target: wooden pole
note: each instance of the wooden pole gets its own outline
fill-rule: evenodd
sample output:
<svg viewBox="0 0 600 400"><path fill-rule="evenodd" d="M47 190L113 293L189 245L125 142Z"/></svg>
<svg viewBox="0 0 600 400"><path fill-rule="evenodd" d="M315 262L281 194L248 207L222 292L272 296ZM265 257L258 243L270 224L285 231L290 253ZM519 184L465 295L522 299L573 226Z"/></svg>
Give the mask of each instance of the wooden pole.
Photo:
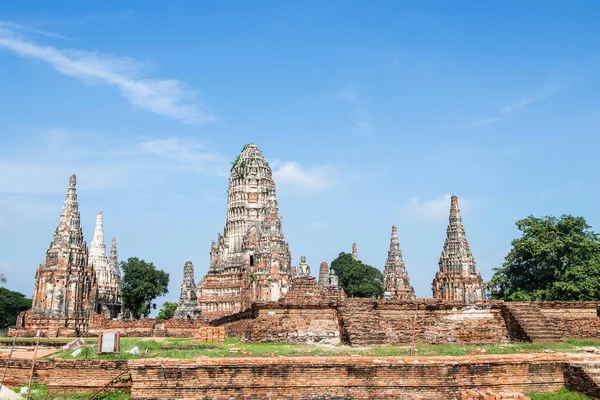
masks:
<svg viewBox="0 0 600 400"><path fill-rule="evenodd" d="M39 343L40 330L38 329L36 336L36 344L32 361L32 366L29 379L27 394L26 399L29 399L30 397L31 385L34 371L37 354L38 347Z"/></svg>
<svg viewBox="0 0 600 400"><path fill-rule="evenodd" d="M94 399L97 395L103 391L115 381L129 370L128 369L121 371L119 374L112 379L105 385L94 393L87 399L90 400Z"/></svg>
<svg viewBox="0 0 600 400"><path fill-rule="evenodd" d="M11 350L7 359L7 360L3 374L2 379L0 382L0 391L1 389L6 376L10 361L11 361L12 356L16 341L18 333L16 331L15 334L12 345Z"/></svg>
<svg viewBox="0 0 600 400"><path fill-rule="evenodd" d="M410 351L410 356L412 356L413 355L413 351L415 340L416 327L418 311L418 307L419 307L418 303L417 303L416 307L414 320L413 325L412 337Z"/></svg>

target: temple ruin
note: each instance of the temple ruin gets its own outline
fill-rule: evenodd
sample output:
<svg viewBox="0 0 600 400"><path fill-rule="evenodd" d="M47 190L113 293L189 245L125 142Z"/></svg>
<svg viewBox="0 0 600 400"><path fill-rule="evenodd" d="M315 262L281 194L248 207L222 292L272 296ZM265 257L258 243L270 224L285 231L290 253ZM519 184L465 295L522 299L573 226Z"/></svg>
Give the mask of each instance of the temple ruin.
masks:
<svg viewBox="0 0 600 400"><path fill-rule="evenodd" d="M352 253L351 253L353 261L357 261L359 260L358 256L357 245L355 241L352 245Z"/></svg>
<svg viewBox="0 0 600 400"><path fill-rule="evenodd" d="M485 286L480 273L476 268L475 260L466 237L457 197L453 195L451 199L449 222L447 229L447 235L439 262L439 269L432 283L433 297L439 299L472 303L486 299Z"/></svg>
<svg viewBox="0 0 600 400"><path fill-rule="evenodd" d="M233 163L229 183L226 222L223 234L211 245L209 271L202 279L198 287L198 298L203 314L210 319L232 314L248 308L253 301L275 301L288 291L291 269L291 258L289 248L284 236L278 212L275 185L270 167L260 151L254 144L247 144Z"/></svg>
<svg viewBox="0 0 600 400"><path fill-rule="evenodd" d="M384 297L402 300L412 300L416 298L414 288L411 286L409 277L402 256L396 226L392 226L392 230L390 242L390 248L384 269L383 275Z"/></svg>
<svg viewBox="0 0 600 400"><path fill-rule="evenodd" d="M174 317L176 319L192 320L203 319L199 302L198 302L196 290L197 290L194 278L194 267L191 261L187 261L184 266L184 279L181 288L180 299Z"/></svg>
<svg viewBox="0 0 600 400"><path fill-rule="evenodd" d="M112 239L111 248L109 258L106 254L106 246L104 240L103 215L101 210L97 215L94 237L91 243L88 259L88 263L94 270L98 283L98 301L97 312L108 316L112 318L117 318L121 311L122 306L121 302L122 284L115 238Z"/></svg>
<svg viewBox="0 0 600 400"><path fill-rule="evenodd" d="M98 282L92 266L88 264L88 251L81 227L81 222L77 199L76 186L76 176L72 175L69 179L68 189L59 222L49 248L46 253L46 259L39 267L36 272L32 308L18 316L17 326L21 328L37 329L42 328L51 332L57 332L62 328L72 329L77 333L86 331L89 319L95 314L98 298Z"/></svg>

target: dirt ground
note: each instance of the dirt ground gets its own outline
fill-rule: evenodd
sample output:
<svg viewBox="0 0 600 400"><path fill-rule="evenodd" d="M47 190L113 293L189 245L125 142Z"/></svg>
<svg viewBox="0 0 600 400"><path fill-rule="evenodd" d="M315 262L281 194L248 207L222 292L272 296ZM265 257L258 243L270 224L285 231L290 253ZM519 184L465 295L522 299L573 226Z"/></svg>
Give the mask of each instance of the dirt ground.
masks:
<svg viewBox="0 0 600 400"><path fill-rule="evenodd" d="M15 347L12 356L13 359L32 359L34 352L34 347ZM37 353L37 359L62 351L59 348L39 347ZM10 351L10 347L0 347L0 359L4 359L8 358Z"/></svg>

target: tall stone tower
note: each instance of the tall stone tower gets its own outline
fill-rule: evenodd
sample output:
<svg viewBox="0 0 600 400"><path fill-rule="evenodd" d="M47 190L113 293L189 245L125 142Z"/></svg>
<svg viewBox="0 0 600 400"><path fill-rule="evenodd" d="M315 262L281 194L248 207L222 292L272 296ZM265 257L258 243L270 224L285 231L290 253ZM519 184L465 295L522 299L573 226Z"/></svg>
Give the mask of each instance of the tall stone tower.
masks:
<svg viewBox="0 0 600 400"><path fill-rule="evenodd" d="M485 299L485 287L481 275L476 269L476 264L466 237L462 221L457 197L452 195L451 200L449 223L447 229L447 235L439 262L439 269L432 283L433 297L446 300L459 301L465 303L472 303Z"/></svg>
<svg viewBox="0 0 600 400"><path fill-rule="evenodd" d="M96 311L98 290L96 277L92 267L88 265L88 252L81 227L76 190L76 176L72 175L69 179L69 183L65 201L53 239L46 253L46 260L37 269L31 310L25 316L25 320L21 323L30 327L47 327L51 325L54 330L62 327L73 328L77 331L86 331L88 320Z"/></svg>
<svg viewBox="0 0 600 400"><path fill-rule="evenodd" d="M396 226L392 226L392 230L390 244L390 248L384 269L383 278L383 284L386 295L390 296L391 298L403 300L410 300L416 298L414 290L410 283L410 280L402 256Z"/></svg>
<svg viewBox="0 0 600 400"><path fill-rule="evenodd" d="M288 289L288 277L291 271L291 258L288 244L285 240L278 212L275 185L270 167L260 151L254 144L247 144L233 163L229 183L226 224L223 234L219 234L217 241L212 243L210 254L210 265L208 273L201 281L198 288L198 298L204 315L211 319L237 312L247 307L253 301L277 301Z"/></svg>
<svg viewBox="0 0 600 400"><path fill-rule="evenodd" d="M98 283L98 295L99 311L104 314L112 318L116 318L121 310L121 303L122 283L117 258L116 241L114 237L111 245L110 260L106 253L106 247L104 239L103 218L103 214L101 210L97 215L94 236L90 246L88 263L94 270Z"/></svg>
<svg viewBox="0 0 600 400"><path fill-rule="evenodd" d="M194 278L194 268L191 261L187 261L184 266L184 279L181 288L180 299L174 317L176 319L192 320L203 319L200 306L198 302L196 290L197 290Z"/></svg>
<svg viewBox="0 0 600 400"><path fill-rule="evenodd" d="M354 261L358 261L358 256L357 245L355 241L352 245L352 258Z"/></svg>

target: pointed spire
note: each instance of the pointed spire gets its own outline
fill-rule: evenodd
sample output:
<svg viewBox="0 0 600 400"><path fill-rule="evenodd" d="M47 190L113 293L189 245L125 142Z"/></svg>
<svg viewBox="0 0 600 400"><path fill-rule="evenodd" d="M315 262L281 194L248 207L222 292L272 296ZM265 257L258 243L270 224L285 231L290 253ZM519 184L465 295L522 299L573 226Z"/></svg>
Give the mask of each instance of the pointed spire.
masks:
<svg viewBox="0 0 600 400"><path fill-rule="evenodd" d="M88 263L88 251L86 243L83 239L80 216L77 200L76 185L76 176L72 175L69 179L66 195L59 221L52 240L46 254L45 262L41 263L36 273L36 281L32 304L32 313L39 316L67 318L73 316L77 317L95 309L96 295L96 279ZM71 282L78 282L80 289L75 292L70 290Z"/></svg>
<svg viewBox="0 0 600 400"><path fill-rule="evenodd" d="M53 245L59 247L64 244L73 245L83 245L83 233L81 229L80 213L78 207L76 188L76 174L70 175L68 187L58 225L54 235Z"/></svg>
<svg viewBox="0 0 600 400"><path fill-rule="evenodd" d="M106 246L104 241L103 220L103 214L101 210L97 215L96 221L96 225L93 239L90 246L90 253L89 251L90 258L106 257Z"/></svg>
<svg viewBox="0 0 600 400"><path fill-rule="evenodd" d="M385 291L392 297L398 299L411 299L415 298L414 288L411 286L409 277L403 260L396 226L392 226L390 242L390 248L384 269L383 280Z"/></svg>
<svg viewBox="0 0 600 400"><path fill-rule="evenodd" d="M184 276L181 288L180 299L174 317L176 319L185 319L190 320L203 319L201 312L201 308L197 298L195 281L194 280L194 267L192 261L187 261L184 266Z"/></svg>
<svg viewBox="0 0 600 400"><path fill-rule="evenodd" d="M392 230L390 244L390 253L393 252L400 252L400 247L396 225L392 226Z"/></svg>
<svg viewBox="0 0 600 400"><path fill-rule="evenodd" d="M358 254L356 242L354 242L352 246L352 259L356 261L358 260Z"/></svg>
<svg viewBox="0 0 600 400"><path fill-rule="evenodd" d="M485 293L484 284L480 274L476 268L476 263L469 246L462 221L459 204L457 196L452 195L451 200L447 234L439 261L439 271L433 281L432 285L434 298L441 298L447 300L456 300L469 303L485 299Z"/></svg>

